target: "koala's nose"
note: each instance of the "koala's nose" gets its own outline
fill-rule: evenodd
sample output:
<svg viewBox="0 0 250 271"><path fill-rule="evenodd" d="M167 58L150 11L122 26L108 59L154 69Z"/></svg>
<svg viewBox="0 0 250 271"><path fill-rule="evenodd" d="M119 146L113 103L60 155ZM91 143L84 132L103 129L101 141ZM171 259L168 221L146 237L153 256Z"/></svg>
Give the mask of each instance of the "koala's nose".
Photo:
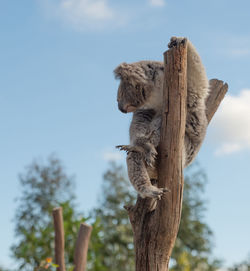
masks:
<svg viewBox="0 0 250 271"><path fill-rule="evenodd" d="M118 103L118 107L121 112L123 113L127 113L127 111L122 107L124 106L120 103Z"/></svg>

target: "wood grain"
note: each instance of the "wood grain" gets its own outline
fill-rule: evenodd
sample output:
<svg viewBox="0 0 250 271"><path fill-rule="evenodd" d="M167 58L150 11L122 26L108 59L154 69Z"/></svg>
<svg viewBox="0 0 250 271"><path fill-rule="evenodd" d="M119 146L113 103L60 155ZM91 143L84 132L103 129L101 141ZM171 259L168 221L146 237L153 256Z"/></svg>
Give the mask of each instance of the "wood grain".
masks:
<svg viewBox="0 0 250 271"><path fill-rule="evenodd" d="M185 42L170 49L164 53L165 74L164 85L164 105L160 146L159 149L159 165L158 169L159 179L159 187L167 187L171 192L163 196L162 200L157 202L157 208L153 212L151 207L155 202L151 199L144 199L138 198L136 205L127 207L130 219L134 232L134 239L136 254L136 271L164 271L168 270L168 264L178 231L181 213L183 186L182 151L184 142L186 115L186 97L187 87L186 78L187 56L187 43Z"/></svg>
<svg viewBox="0 0 250 271"><path fill-rule="evenodd" d="M210 92L207 98L206 103L206 113L208 121L209 123L217 110L220 104L228 90L228 84L223 82L223 81L216 79L212 79L209 81L210 87Z"/></svg>

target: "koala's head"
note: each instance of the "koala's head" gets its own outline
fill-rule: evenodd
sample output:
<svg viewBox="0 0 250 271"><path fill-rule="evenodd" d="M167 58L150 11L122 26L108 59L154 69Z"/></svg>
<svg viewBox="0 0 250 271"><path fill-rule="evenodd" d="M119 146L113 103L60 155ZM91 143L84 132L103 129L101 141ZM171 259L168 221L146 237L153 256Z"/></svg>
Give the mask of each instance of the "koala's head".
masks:
<svg viewBox="0 0 250 271"><path fill-rule="evenodd" d="M120 84L118 90L117 99L119 110L124 113L133 112L137 109L144 105L151 93L152 89L152 82L147 76L144 69L140 63L131 63L133 64L121 63L114 71L116 79L120 79Z"/></svg>

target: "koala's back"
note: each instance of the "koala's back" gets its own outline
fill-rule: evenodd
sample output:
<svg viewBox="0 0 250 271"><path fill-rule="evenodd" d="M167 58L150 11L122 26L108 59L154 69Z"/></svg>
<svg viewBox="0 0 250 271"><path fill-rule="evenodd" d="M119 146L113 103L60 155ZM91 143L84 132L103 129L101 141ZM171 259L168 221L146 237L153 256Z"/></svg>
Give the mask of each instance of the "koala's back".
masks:
<svg viewBox="0 0 250 271"><path fill-rule="evenodd" d="M207 123L205 112L205 101L208 91L209 91L207 78L201 62L196 62L195 69L192 67L192 63L188 65L187 78L187 96L187 117L185 139L185 150L183 150L183 154L185 163L185 167L191 163L198 151L205 134ZM135 111L133 119L130 129L130 138L133 144L136 138L140 137L140 134L149 135L147 140L157 148L160 140L161 124L161 116L163 108L163 90L164 70L164 66L163 62L153 61L141 61L134 64L139 65L144 71L147 77L151 81L152 93L144 105L138 110L139 114ZM157 173L154 169L147 167L150 178L157 178ZM155 114L149 120L147 116L150 109L154 110ZM141 125L143 121L145 125ZM199 72L196 71L200 68Z"/></svg>

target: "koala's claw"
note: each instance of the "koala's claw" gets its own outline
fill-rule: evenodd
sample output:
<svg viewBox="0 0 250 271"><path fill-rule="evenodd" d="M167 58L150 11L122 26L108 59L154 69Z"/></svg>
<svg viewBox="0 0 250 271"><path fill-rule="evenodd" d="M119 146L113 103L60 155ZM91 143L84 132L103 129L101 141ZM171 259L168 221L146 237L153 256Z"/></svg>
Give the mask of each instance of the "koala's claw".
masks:
<svg viewBox="0 0 250 271"><path fill-rule="evenodd" d="M131 146L129 145L120 145L116 146L116 148L122 151L123 150L127 152L129 152L131 150Z"/></svg>
<svg viewBox="0 0 250 271"><path fill-rule="evenodd" d="M168 192L170 191L166 188L158 188L154 186L150 186L146 187L143 191L144 192L140 192L140 195L142 198L146 198L147 197L159 200L161 200L162 196L167 192Z"/></svg>
<svg viewBox="0 0 250 271"><path fill-rule="evenodd" d="M115 147L122 151L125 151L126 153L133 152L141 152L141 149L136 146L126 145L119 145Z"/></svg>
<svg viewBox="0 0 250 271"><path fill-rule="evenodd" d="M183 37L172 37L168 45L168 48L172 48L173 47L178 45L176 44L182 44L180 43L185 44L187 41L187 39Z"/></svg>

